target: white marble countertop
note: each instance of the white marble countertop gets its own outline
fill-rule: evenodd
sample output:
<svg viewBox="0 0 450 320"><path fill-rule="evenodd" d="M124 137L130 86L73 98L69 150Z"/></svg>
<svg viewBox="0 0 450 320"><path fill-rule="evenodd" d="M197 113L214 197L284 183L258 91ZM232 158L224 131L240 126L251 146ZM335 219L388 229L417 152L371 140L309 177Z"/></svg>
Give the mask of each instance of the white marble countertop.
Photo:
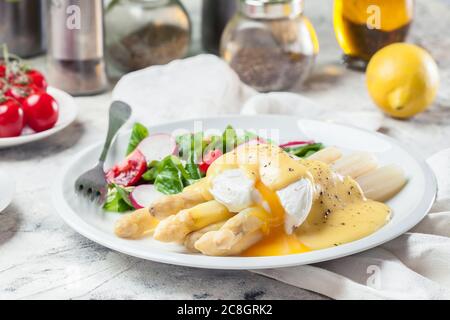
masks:
<svg viewBox="0 0 450 320"><path fill-rule="evenodd" d="M109 250L79 235L67 226L56 214L51 203L50 187L60 167L72 156L90 144L103 139L107 124L107 112L110 100L110 92L102 95L76 99L80 109L78 120L64 131L43 141L20 147L0 150L0 168L10 172L17 180L17 189L13 202L0 216L0 298L7 299L196 299L323 299L324 297L247 272L239 271L210 271L160 264L131 257ZM426 157L441 149L450 147L450 39L448 32L450 25L450 3L446 0L417 0L416 19L410 40L424 46L431 52L439 63L444 78L438 101L431 110L410 121L399 121L386 118L383 124L383 132L418 150ZM302 93L336 110L370 110L374 108L365 88L364 74L347 70L339 64L340 53L334 38L331 20L332 14L331 0L321 1L306 1L306 13L316 27L321 45L321 52L316 70ZM39 67L43 67L43 59L35 59L34 63Z"/></svg>

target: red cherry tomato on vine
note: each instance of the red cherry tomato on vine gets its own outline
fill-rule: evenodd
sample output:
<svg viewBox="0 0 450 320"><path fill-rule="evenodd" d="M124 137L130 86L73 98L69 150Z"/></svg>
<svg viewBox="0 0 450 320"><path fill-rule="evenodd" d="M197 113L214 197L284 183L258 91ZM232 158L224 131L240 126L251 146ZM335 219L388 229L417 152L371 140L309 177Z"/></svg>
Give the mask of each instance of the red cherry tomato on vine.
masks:
<svg viewBox="0 0 450 320"><path fill-rule="evenodd" d="M30 81L30 85L33 85L38 88L45 91L46 90L48 85L46 80L42 73L36 70L33 69L26 72L26 74Z"/></svg>
<svg viewBox="0 0 450 320"><path fill-rule="evenodd" d="M2 79L0 77L0 91L3 91L6 87L6 82Z"/></svg>
<svg viewBox="0 0 450 320"><path fill-rule="evenodd" d="M0 98L0 138L20 136L24 125L24 113L19 103L13 99L9 97Z"/></svg>
<svg viewBox="0 0 450 320"><path fill-rule="evenodd" d="M15 86L11 87L5 92L5 96L8 96L16 99L22 106L24 102L26 98L27 98L31 95L38 93L42 91L33 85L29 86Z"/></svg>
<svg viewBox="0 0 450 320"><path fill-rule="evenodd" d="M59 108L57 103L53 97L48 94L44 92L38 92L32 94L25 99L22 104L28 126L37 132L45 131L53 127L56 123L58 119L59 113Z"/></svg>
<svg viewBox="0 0 450 320"><path fill-rule="evenodd" d="M206 173L210 165L221 156L222 156L223 153L219 150L211 150L203 157L203 161L199 164L199 168L202 173Z"/></svg>
<svg viewBox="0 0 450 320"><path fill-rule="evenodd" d="M119 164L108 170L106 174L106 178L107 182L111 184L113 183L122 186L126 187L136 185L139 181L147 169L147 163L145 157L139 150L136 150L128 156L123 163Z"/></svg>
<svg viewBox="0 0 450 320"><path fill-rule="evenodd" d="M0 64L0 78L1 78L5 77L6 73L6 66L4 64Z"/></svg>

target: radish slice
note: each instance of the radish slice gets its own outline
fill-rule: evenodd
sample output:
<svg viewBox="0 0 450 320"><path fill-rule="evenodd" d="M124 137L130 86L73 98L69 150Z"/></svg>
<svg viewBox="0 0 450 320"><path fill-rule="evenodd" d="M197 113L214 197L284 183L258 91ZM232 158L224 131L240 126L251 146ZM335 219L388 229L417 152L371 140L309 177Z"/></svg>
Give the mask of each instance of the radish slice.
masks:
<svg viewBox="0 0 450 320"><path fill-rule="evenodd" d="M130 200L132 205L136 209L149 208L152 203L163 195L161 192L157 191L154 185L142 185L138 186L131 192L130 196Z"/></svg>
<svg viewBox="0 0 450 320"><path fill-rule="evenodd" d="M167 134L156 134L152 135L141 141L137 148L142 152L148 163L155 160L160 161L169 155L174 155L178 153L176 141L171 135Z"/></svg>
<svg viewBox="0 0 450 320"><path fill-rule="evenodd" d="M293 141L280 145L281 148L285 148L289 147L298 146L314 144L316 142L312 141Z"/></svg>

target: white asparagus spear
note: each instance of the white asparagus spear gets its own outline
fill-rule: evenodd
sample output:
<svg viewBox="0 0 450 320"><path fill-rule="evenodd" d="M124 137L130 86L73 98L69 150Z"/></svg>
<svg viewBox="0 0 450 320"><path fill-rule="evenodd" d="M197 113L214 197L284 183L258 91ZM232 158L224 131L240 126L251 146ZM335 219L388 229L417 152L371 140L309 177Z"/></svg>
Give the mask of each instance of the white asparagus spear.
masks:
<svg viewBox="0 0 450 320"><path fill-rule="evenodd" d="M366 152L357 152L346 156L344 156L332 164L331 167L335 172L340 174L343 176L349 176L355 179L374 170L378 167L378 162L376 158L373 154Z"/></svg>
<svg viewBox="0 0 450 320"><path fill-rule="evenodd" d="M233 214L229 212L227 208L215 200L213 200L198 205L192 208L184 210L161 221L154 232L154 239L164 242L177 242L182 243L187 235L192 232L199 230L209 225L231 218Z"/></svg>
<svg viewBox="0 0 450 320"><path fill-rule="evenodd" d="M237 255L244 251L263 238L263 230L265 223L260 217L268 214L263 209L256 207L252 207L242 211L226 222L219 230L207 232L195 243L195 248L203 254L213 256L226 256Z"/></svg>
<svg viewBox="0 0 450 320"><path fill-rule="evenodd" d="M364 192L365 196L369 199L383 202L388 200L397 194L406 184L407 180L402 169L396 165L391 165L379 168L365 175L358 177L356 180Z"/></svg>
<svg viewBox="0 0 450 320"><path fill-rule="evenodd" d="M342 157L342 153L338 148L334 147L328 147L326 148L321 150L307 158L309 160L314 160L321 161L327 164L330 164L336 161Z"/></svg>
<svg viewBox="0 0 450 320"><path fill-rule="evenodd" d="M170 216L176 214L182 210L191 208L197 205L213 199L208 190L207 186L207 182L204 178L193 185L188 187L184 189L182 193L171 195L164 196L157 200L150 206L149 210L150 214L157 218L161 220Z"/></svg>
<svg viewBox="0 0 450 320"><path fill-rule="evenodd" d="M205 234L208 232L212 231L216 231L220 229L225 223L227 221L221 221L223 222L216 223L208 226L197 231L193 232L186 236L184 243L184 245L189 251L194 252L199 252L195 247L195 243Z"/></svg>
<svg viewBox="0 0 450 320"><path fill-rule="evenodd" d="M121 218L117 222L115 226L115 233L118 237L122 238L131 239L138 239L152 234L159 222L157 219L150 215L147 209L141 209L126 215Z"/></svg>

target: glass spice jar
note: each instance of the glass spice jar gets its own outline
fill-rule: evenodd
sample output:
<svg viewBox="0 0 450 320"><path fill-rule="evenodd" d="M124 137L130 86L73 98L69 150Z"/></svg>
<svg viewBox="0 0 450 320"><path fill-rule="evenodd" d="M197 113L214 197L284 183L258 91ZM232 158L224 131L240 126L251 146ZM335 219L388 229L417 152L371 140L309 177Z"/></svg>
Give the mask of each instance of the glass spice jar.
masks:
<svg viewBox="0 0 450 320"><path fill-rule="evenodd" d="M221 55L237 73L243 82L262 92L287 90L304 82L311 72L319 49L319 44L314 28L307 17L303 16L303 0L240 0L238 12L226 27L221 42Z"/></svg>
<svg viewBox="0 0 450 320"><path fill-rule="evenodd" d="M126 73L154 65L160 65L168 63L173 60L185 57L189 49L191 34L191 23L187 12L181 3L177 0L112 0L107 7L105 17L106 41L106 54L108 65L108 72L111 77L116 78Z"/></svg>

